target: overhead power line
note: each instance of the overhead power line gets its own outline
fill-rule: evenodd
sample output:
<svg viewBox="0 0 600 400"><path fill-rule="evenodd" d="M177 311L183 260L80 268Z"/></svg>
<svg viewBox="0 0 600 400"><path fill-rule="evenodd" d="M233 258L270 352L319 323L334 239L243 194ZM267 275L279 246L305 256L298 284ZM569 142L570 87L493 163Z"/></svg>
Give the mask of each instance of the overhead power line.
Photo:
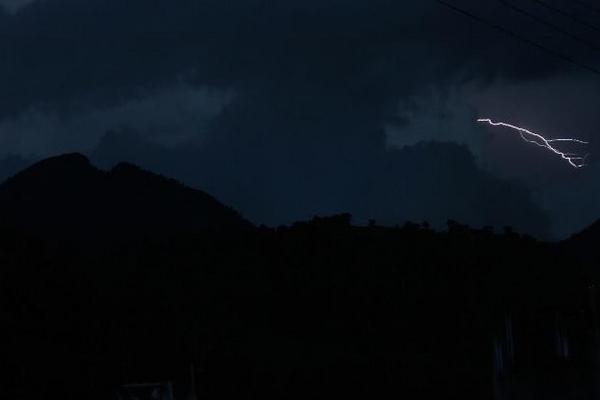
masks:
<svg viewBox="0 0 600 400"><path fill-rule="evenodd" d="M445 1L446 0L433 0L467 17L507 35L517 40L521 41L539 49L557 58L600 76L600 69L590 66L586 64L580 63L571 57L563 54L535 41L512 31L502 26L489 21L470 12Z"/></svg>
<svg viewBox="0 0 600 400"><path fill-rule="evenodd" d="M540 5L545 8L558 14L580 24L580 25L585 26L593 30L600 32L600 27L585 20L574 14L549 4L545 1L541 0L530 0Z"/></svg>
<svg viewBox="0 0 600 400"><path fill-rule="evenodd" d="M552 29L567 37L586 45L587 46L592 49L600 52L600 46L596 45L596 44L578 36L573 34L559 26L553 23L549 22L526 10L518 7L505 0L499 0L501 4L512 10L533 20L540 24Z"/></svg>
<svg viewBox="0 0 600 400"><path fill-rule="evenodd" d="M600 7L595 6L585 1L581 0L570 0L581 5L584 7L597 13L600 13Z"/></svg>

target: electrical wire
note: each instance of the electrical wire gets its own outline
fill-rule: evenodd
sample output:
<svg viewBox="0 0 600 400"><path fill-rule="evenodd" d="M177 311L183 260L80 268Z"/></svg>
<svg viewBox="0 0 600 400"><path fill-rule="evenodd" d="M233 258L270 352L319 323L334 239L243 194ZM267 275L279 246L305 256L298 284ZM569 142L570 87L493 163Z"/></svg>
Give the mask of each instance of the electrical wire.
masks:
<svg viewBox="0 0 600 400"><path fill-rule="evenodd" d="M586 64L580 63L571 57L548 47L524 36L514 32L498 24L487 21L487 20L457 6L447 2L444 0L434 0L434 1L451 9L458 13L505 34L517 40L521 41L539 49L565 62L569 63L594 74L600 76L600 69L594 67Z"/></svg>

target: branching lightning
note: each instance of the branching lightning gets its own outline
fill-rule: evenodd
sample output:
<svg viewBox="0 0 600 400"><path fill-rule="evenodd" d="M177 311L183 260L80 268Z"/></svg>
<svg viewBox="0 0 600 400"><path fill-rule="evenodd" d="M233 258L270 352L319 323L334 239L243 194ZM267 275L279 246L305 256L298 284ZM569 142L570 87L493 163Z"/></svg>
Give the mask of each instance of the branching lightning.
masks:
<svg viewBox="0 0 600 400"><path fill-rule="evenodd" d="M573 168L580 168L586 166L585 162L588 154L584 155L564 152L559 149L552 143L567 142L586 145L589 143L582 140L571 138L564 138L548 139L539 134L518 126L502 122L495 122L490 119L477 119L477 122L484 123L494 126L500 126L509 128L517 131L523 140L525 141L547 149L568 162Z"/></svg>

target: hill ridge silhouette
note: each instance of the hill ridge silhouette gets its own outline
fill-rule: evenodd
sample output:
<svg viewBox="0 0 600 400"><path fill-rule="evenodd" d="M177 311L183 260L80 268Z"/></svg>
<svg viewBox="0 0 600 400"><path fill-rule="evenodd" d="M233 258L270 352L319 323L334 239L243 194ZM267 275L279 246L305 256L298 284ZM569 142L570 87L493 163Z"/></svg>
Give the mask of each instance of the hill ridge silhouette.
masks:
<svg viewBox="0 0 600 400"><path fill-rule="evenodd" d="M233 209L222 204L208 193L187 187L177 181L143 169L130 163L120 163L107 172L95 167L86 156L78 153L71 153L45 159L21 171L0 185L0 222L7 226L38 232L77 235L84 233L117 234L129 234L134 231L147 234L157 234L245 228L253 226Z"/></svg>

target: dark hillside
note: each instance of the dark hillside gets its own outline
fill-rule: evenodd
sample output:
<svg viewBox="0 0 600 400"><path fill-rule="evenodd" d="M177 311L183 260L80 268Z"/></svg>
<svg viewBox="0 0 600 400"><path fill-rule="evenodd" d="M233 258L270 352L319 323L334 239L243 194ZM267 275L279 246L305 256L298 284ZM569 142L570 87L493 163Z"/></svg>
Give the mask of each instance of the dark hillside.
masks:
<svg viewBox="0 0 600 400"><path fill-rule="evenodd" d="M189 366L194 363L200 397L212 400L245 397L269 399L344 398L418 398L481 399L496 398L596 399L600 341L594 273L598 265L575 256L570 246L540 242L507 229L502 235L489 229L476 230L449 220L447 232L436 232L425 226L409 224L402 227L352 226L350 214L319 218L276 229L255 227L208 195L129 164L120 164L106 173L95 168L81 155L73 154L43 161L17 174L0 187L0 317L3 321L6 348L1 361L10 372L4 396L15 398L105 399L113 397L117 386L128 383L173 380L177 399L189 396Z"/></svg>
<svg viewBox="0 0 600 400"><path fill-rule="evenodd" d="M536 392L549 399L592 393L596 363L594 307L590 306L588 283L568 261L569 256L548 245L510 233L500 235L452 224L449 233L437 233L411 224L402 228L352 227L345 216L321 219L277 230L265 229L223 234L180 235L169 239L136 239L116 245L110 243L93 253L67 245L47 247L44 242L6 233L0 253L3 258L2 310L10 345L7 358L17 386L9 388L21 398L51 398L58 392L64 398L108 398L119 384L172 379L175 383L177 397L186 397L189 387L189 366L193 361L202 398L223 399L244 396L267 398L385 398L389 395L410 398L490 399L494 390ZM557 331L568 342L569 354L557 350Z"/></svg>
<svg viewBox="0 0 600 400"><path fill-rule="evenodd" d="M177 182L124 163L118 165L108 172L104 172L91 165L87 158L79 154L70 154L44 160L20 172L0 186L0 220L4 225L23 229L27 231L40 231L50 235L64 235L76 237L80 235L99 234L120 235L135 232L149 234L161 234L172 231L197 232L208 229L232 229L252 226L233 210L223 205L206 193L188 188Z"/></svg>

